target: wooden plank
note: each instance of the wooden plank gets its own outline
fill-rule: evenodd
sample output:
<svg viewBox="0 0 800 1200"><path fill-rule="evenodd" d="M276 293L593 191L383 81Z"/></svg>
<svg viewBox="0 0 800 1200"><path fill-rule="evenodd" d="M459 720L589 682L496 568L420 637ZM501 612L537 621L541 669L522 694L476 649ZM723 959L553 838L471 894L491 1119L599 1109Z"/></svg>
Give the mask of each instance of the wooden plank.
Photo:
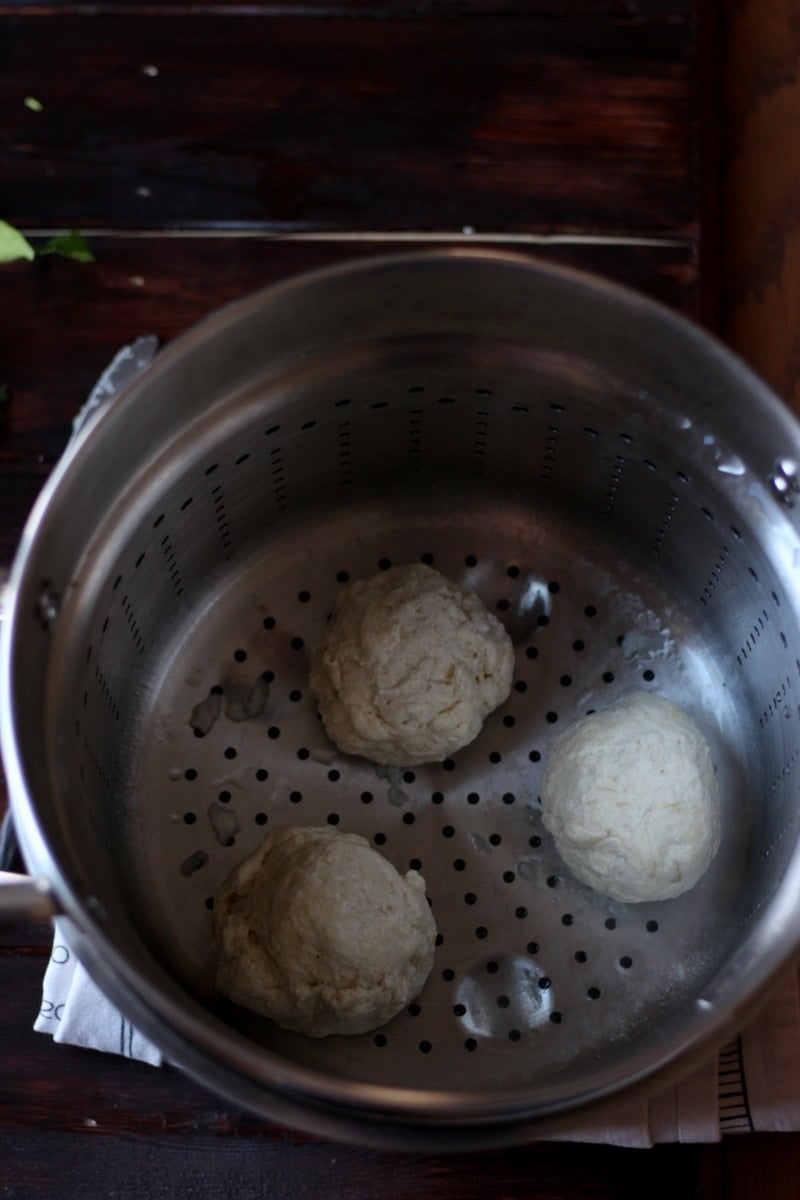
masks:
<svg viewBox="0 0 800 1200"><path fill-rule="evenodd" d="M659 1149L647 1155L618 1148L545 1144L477 1155L410 1155L351 1146L288 1130L250 1116L211 1094L170 1067L158 1068L55 1043L30 1028L38 1002L43 959L31 956L0 957L0 985L5 1003L0 1031L0 1190L16 1200L47 1197L69 1200L101 1195L101 1179L118 1200L189 1197L193 1200L243 1200L262 1196L275 1200L368 1197L372 1200L468 1200L499 1195L506 1200L642 1200L670 1200L694 1197L703 1148L687 1146ZM702 1200L714 1200L715 1192L705 1189Z"/></svg>
<svg viewBox="0 0 800 1200"><path fill-rule="evenodd" d="M800 31L795 0L760 0L747 5L728 3L722 6L721 39L724 97L721 156L722 304L721 324L724 336L800 415L800 107ZM787 451L776 446L776 456Z"/></svg>
<svg viewBox="0 0 800 1200"><path fill-rule="evenodd" d="M114 1140L76 1135L42 1134L10 1135L0 1142L0 1154L5 1148L5 1164L0 1158L0 1181L6 1166L14 1200L40 1200L44 1197L71 1200L107 1195L121 1200L265 1200L349 1200L368 1196L370 1200L487 1200L490 1196L513 1200L669 1200L701 1200L693 1186L701 1148L681 1147L665 1152L611 1151L596 1147L536 1147L507 1154L474 1155L465 1160L377 1154L332 1144L295 1145L288 1140L243 1139L224 1141L185 1136L165 1142L164 1133L145 1139ZM718 1194L705 1192L702 1200L715 1200ZM101 1192L105 1179L111 1191Z"/></svg>
<svg viewBox="0 0 800 1200"><path fill-rule="evenodd" d="M3 283L7 303L5 377L15 396L8 408L2 455L6 463L36 452L51 453L54 447L40 440L43 429L52 428L55 405L56 439L63 439L66 420L118 345L143 332L152 332L168 340L223 303L294 274L368 256L403 253L455 245L492 250L495 245L468 238L455 242L371 239L272 239L246 236L189 238L154 236L132 237L111 235L89 239L97 261L85 265L52 256L3 268ZM570 244L498 245L535 260L558 263L594 273L635 288L693 317L697 308L696 258L692 245L626 245L578 242Z"/></svg>
<svg viewBox="0 0 800 1200"><path fill-rule="evenodd" d="M90 241L97 260L90 265L51 257L4 267L2 276L5 301L3 379L10 389L0 440L0 564L10 561L28 511L67 440L72 419L106 364L121 345L144 333L155 333L162 341L169 340L220 305L292 274L349 259L421 247L414 242L281 240L257 238L185 238L155 237L97 237ZM522 247L522 252L596 272L636 288L692 316L697 304L696 260L692 247L577 244Z"/></svg>
<svg viewBox="0 0 800 1200"><path fill-rule="evenodd" d="M3 1020L0 1025L0 1186L14 1184L14 1198L56 1196L61 1200L96 1195L97 1179L113 1175L116 1198L178 1196L209 1198L268 1195L273 1200L317 1196L392 1198L436 1196L440 1200L501 1194L509 1200L534 1200L538 1197L632 1200L694 1196L700 1151L695 1146L661 1150L653 1154L675 1191L653 1187L655 1162L640 1153L598 1146L583 1148L578 1163L574 1147L551 1144L472 1156L401 1155L349 1146L290 1131L252 1116L217 1098L170 1066L160 1068L55 1043L30 1028L38 1006L49 934L46 925L23 930L23 944L12 946L14 931L0 930L0 990L3 996ZM222 1180L237 1180L230 1191L219 1191Z"/></svg>
<svg viewBox="0 0 800 1200"><path fill-rule="evenodd" d="M35 8L4 20L0 51L0 102L4 115L0 160L5 218L25 227L80 226L163 228L253 227L270 230L447 230L622 233L696 238L698 205L692 80L693 28L686 11L649 18L581 13L560 21L546 15L489 20L436 16L419 19L280 15L260 17L233 12L162 12L150 19L116 10L90 14ZM68 70L52 70L55 47ZM24 105L29 95L42 102L40 113Z"/></svg>
<svg viewBox="0 0 800 1200"><path fill-rule="evenodd" d="M179 11L183 14L197 12L244 13L248 15L281 15L362 14L379 20L389 16L418 20L433 15L476 15L493 17L546 15L566 22L584 14L614 17L627 16L642 21L656 16L683 19L693 10L688 0L602 0L528 0L416 0L412 5L403 0L382 0L381 4L366 0L193 0L89 0L53 0L37 3L32 0L4 0L0 5L0 17L20 12L39 15L69 12L95 16L120 10L150 16Z"/></svg>
<svg viewBox="0 0 800 1200"><path fill-rule="evenodd" d="M798 1182L800 1178L800 1135L779 1136L755 1134L732 1138L724 1145L723 1174L724 1197L728 1200L793 1200L798 1194Z"/></svg>

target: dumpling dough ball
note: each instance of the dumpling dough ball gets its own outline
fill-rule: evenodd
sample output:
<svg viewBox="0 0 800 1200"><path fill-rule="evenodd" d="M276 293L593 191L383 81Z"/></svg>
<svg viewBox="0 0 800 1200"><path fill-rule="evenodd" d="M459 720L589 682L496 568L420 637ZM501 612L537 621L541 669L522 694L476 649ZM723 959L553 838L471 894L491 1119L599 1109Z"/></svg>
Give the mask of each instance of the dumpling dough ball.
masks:
<svg viewBox="0 0 800 1200"><path fill-rule="evenodd" d="M315 1037L362 1033L385 1023L418 995L433 966L436 929L421 874L411 869L404 877L362 837L329 827L277 827L228 877L214 901L214 942L218 953L217 986L234 1001L275 1021L279 1026Z"/></svg>
<svg viewBox="0 0 800 1200"><path fill-rule="evenodd" d="M577 879L612 899L630 902L657 901L674 897L691 888L706 871L720 844L720 800L709 747L695 721L673 702L638 690L613 707L572 722L556 740L541 783L542 821L554 837L558 851Z"/></svg>
<svg viewBox="0 0 800 1200"><path fill-rule="evenodd" d="M477 736L487 715L508 697L513 679L514 653L509 634L478 598L421 563L385 570L366 580L352 582L342 589L324 636L313 652L310 685L329 736L342 751L386 765L409 766L440 760L471 742Z"/></svg>

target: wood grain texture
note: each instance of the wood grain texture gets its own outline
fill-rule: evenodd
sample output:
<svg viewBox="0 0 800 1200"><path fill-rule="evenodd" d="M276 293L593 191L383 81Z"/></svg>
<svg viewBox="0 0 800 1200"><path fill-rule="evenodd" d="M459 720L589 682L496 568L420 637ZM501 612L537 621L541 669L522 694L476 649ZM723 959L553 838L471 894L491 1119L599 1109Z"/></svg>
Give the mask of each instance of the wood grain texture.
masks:
<svg viewBox="0 0 800 1200"><path fill-rule="evenodd" d="M721 60L724 64L724 110L721 174L722 265L722 332L727 339L796 411L800 413L800 21L795 0L729 0L723 7Z"/></svg>
<svg viewBox="0 0 800 1200"><path fill-rule="evenodd" d="M0 168L3 216L33 229L103 226L107 235L93 237L94 265L47 259L2 268L1 376L12 392L0 428L0 568L9 562L30 506L65 444L72 416L114 351L139 333L153 332L166 341L224 302L300 270L399 247L391 244L212 236L182 238L180 231L251 228L262 231L459 230L598 235L621 243L526 246L540 257L594 270L634 286L692 316L699 315L700 137L695 17L689 0L297 0L271 4L218 0L108 0L96 2L9 0L0 3ZM343 1200L635 1200L794 1200L800 1190L800 1136L746 1136L714 1146L672 1146L645 1153L597 1146L539 1145L501 1153L445 1157L386 1154L297 1135L232 1108L178 1073L55 1044L31 1029L50 943L48 926L0 930L0 1200L66 1200L111 1196L118 1200L291 1200L322 1196ZM765 191L749 172L773 170L757 143L766 135L773 154L795 113L791 102L797 33L788 0L728 1L723 24L740 56L730 56L723 226L733 251L725 314L729 336L784 382L792 377L791 355L746 340L753 320L775 325L784 319L770 288L792 282L793 196L788 161ZM765 2L784 15L760 27ZM22 103L31 94L45 105L37 114ZM770 68L750 71L748 49ZM631 245L644 235L657 245Z"/></svg>
<svg viewBox="0 0 800 1200"><path fill-rule="evenodd" d="M4 18L0 44L0 164L5 218L25 227L82 226L158 228L240 226L276 230L383 230L574 231L697 239L697 191L692 93L693 29L686 9L647 18L579 11L560 21L546 15L485 20L460 15L349 16L162 10L151 17L106 9L98 14L35 8ZM36 96L44 111L32 112L22 101ZM52 70L55 51L69 68Z"/></svg>
<svg viewBox="0 0 800 1200"><path fill-rule="evenodd" d="M51 1135L52 1152L43 1165L37 1158L38 1138L27 1133L7 1138L7 1161L28 1175L5 1194L19 1200L50 1195L69 1200L100 1196L98 1180L114 1178L114 1200L175 1200L203 1200L212 1194L219 1200L314 1200L362 1195L374 1200L483 1200L487 1197L501 1197L505 1200L642 1200L673 1200L677 1192L683 1200L701 1200L694 1184L697 1149L683 1148L680 1153L686 1165L676 1171L671 1166L672 1153L655 1151L650 1162L633 1160L632 1152L603 1150L547 1147L508 1154L456 1160L382 1156L341 1146L247 1139L225 1141L199 1136L168 1139L158 1135L147 1140L105 1139L75 1135ZM211 1193L208 1187L209 1172L226 1181L221 1190ZM123 1177L118 1170L123 1156L127 1169ZM702 1200L715 1200L715 1193L706 1193Z"/></svg>
<svg viewBox="0 0 800 1200"><path fill-rule="evenodd" d="M30 1028L38 998L43 961L36 956L0 957L0 993L3 997L3 1020L0 1026L0 1198L80 1200L111 1195L117 1200L207 1200L254 1200L315 1200L319 1197L367 1197L371 1200L474 1200L497 1196L507 1200L676 1200L713 1200L719 1193L708 1181L718 1179L718 1147L669 1147L648 1154L607 1147L546 1144L478 1155L443 1156L399 1154L349 1146L288 1131L229 1107L170 1067L158 1068L53 1043Z"/></svg>
<svg viewBox="0 0 800 1200"><path fill-rule="evenodd" d="M115 1200L254 1200L314 1200L318 1197L423 1200L633 1200L794 1200L800 1173L800 1137L742 1136L714 1146L671 1146L645 1152L598 1146L545 1144L477 1155L403 1155L349 1146L291 1132L230 1107L170 1067L160 1069L54 1043L31 1030L50 938L46 926L0 931L0 990L3 1018L0 1029L0 1197L7 1200L77 1200L114 1195Z"/></svg>
<svg viewBox="0 0 800 1200"><path fill-rule="evenodd" d="M52 257L3 269L5 304L4 379L10 391L0 432L0 563L8 563L18 542L27 512L67 441L71 421L114 352L140 334L153 332L163 341L169 340L221 305L292 274L359 257L419 248L416 243L292 241L251 238L136 238L116 236L91 239L96 261L89 265ZM577 246L536 247L537 257L601 273L640 290L691 315L696 305L696 263L693 251L686 247Z"/></svg>
<svg viewBox="0 0 800 1200"><path fill-rule="evenodd" d="M4 0L0 4L0 16L17 13L49 14L66 11L92 16L122 10L139 14L154 15L170 12L222 12L252 15L277 14L309 15L362 13L377 19L390 15L416 20L434 14L475 14L491 18L513 16L548 16L563 21L588 13L595 16L624 17L641 20L667 16L684 20L693 7L685 0L571 0L567 6L563 0L412 0L383 0L379 3L367 0L230 0L92 0Z"/></svg>

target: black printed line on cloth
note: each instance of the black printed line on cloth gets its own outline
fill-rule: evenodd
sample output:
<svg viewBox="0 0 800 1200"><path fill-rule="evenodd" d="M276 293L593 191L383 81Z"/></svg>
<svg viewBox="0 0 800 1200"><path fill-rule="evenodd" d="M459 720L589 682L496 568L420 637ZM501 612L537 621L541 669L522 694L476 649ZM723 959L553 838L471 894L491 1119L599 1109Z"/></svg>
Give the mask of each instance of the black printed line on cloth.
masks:
<svg viewBox="0 0 800 1200"><path fill-rule="evenodd" d="M746 1076L744 1069L741 1036L737 1036L736 1040L721 1048L718 1059L718 1100L720 1133L752 1132L754 1128L747 1090Z"/></svg>
<svg viewBox="0 0 800 1200"><path fill-rule="evenodd" d="M40 1009L40 1017L47 1020L53 1019L57 1021L61 1021L65 1005L63 1002L56 1004L52 1001L47 999L43 999Z"/></svg>
<svg viewBox="0 0 800 1200"><path fill-rule="evenodd" d="M135 1031L132 1025L127 1021L125 1017L120 1016L120 1047L119 1054L125 1057L133 1058L133 1039Z"/></svg>

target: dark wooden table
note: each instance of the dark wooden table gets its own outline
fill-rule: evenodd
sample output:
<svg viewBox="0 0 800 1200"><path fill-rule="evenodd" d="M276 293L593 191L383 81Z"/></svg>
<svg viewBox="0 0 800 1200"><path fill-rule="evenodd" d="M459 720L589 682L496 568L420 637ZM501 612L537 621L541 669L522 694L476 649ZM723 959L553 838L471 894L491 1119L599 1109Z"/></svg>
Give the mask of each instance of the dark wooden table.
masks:
<svg viewBox="0 0 800 1200"><path fill-rule="evenodd" d="M8 388L0 429L0 567L8 566L34 498L65 445L72 416L117 348L142 332L169 339L215 307L243 293L306 268L421 243L499 244L618 278L719 331L800 410L800 240L797 213L800 37L789 0L698 5L682 0L322 0L279 4L9 1L0 4L0 216L23 229L38 249L57 231L83 229L95 258L90 264L50 255L1 267L0 383ZM552 1144L468 1157L407 1156L332 1144L261 1122L229 1107L177 1073L54 1044L31 1030L50 942L48 927L0 931L0 1197L237 1198L366 1197L636 1197L795 1198L800 1192L800 1135L745 1135L710 1146L672 1146L646 1151Z"/></svg>

